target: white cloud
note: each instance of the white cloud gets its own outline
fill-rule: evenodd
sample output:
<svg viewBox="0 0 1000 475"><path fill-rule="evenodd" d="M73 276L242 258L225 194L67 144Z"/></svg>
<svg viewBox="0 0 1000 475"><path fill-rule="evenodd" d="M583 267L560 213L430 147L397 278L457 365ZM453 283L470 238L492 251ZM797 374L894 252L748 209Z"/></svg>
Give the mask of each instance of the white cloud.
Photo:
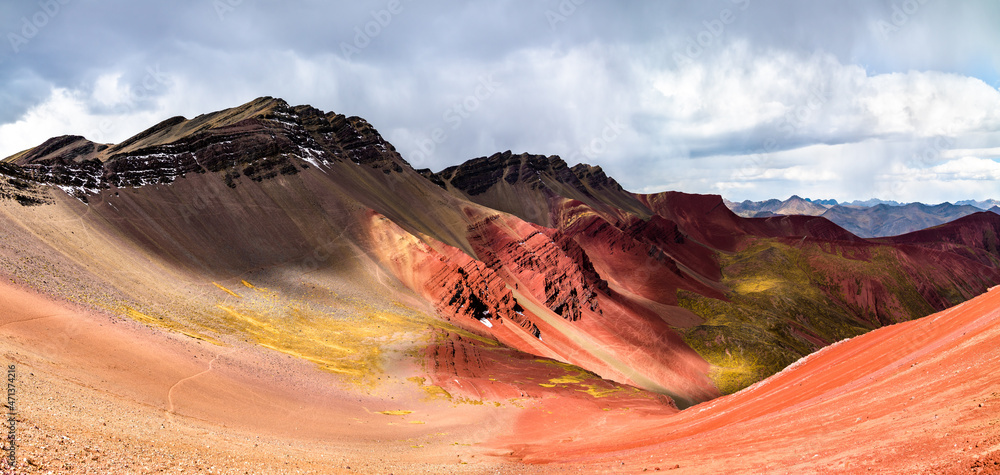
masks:
<svg viewBox="0 0 1000 475"><path fill-rule="evenodd" d="M168 117L164 99L160 99L152 110L139 110L126 107L117 113L103 114L96 112L89 106L95 102L104 105L130 105L114 92L122 89L107 89L108 85L114 85L114 81L106 82L95 90L93 95L87 95L80 91L73 91L61 88L54 89L46 101L33 107L18 121L0 125L0 157L6 157L38 145L52 137L63 135L80 135L97 143L117 143Z"/></svg>
<svg viewBox="0 0 1000 475"><path fill-rule="evenodd" d="M994 160L975 157L964 157L958 159L950 160L946 162L929 168L919 169L904 167L897 168L895 176L912 182L961 181L985 181L1000 182L1000 163Z"/></svg>
<svg viewBox="0 0 1000 475"><path fill-rule="evenodd" d="M770 128L771 138L783 143L794 140L843 142L890 136L930 137L941 135L952 136L1000 129L1000 92L980 80L955 74L913 71L869 76L859 66L841 63L832 55L821 53L802 58L788 52L772 50L756 52L743 43L736 43L714 56L677 70L646 70L660 96L645 104L648 111L666 119L660 132L697 141Z"/></svg>
<svg viewBox="0 0 1000 475"><path fill-rule="evenodd" d="M92 95L93 99L98 103L105 107L113 107L129 102L130 92L128 85L120 82L122 75L120 72L100 75L95 82Z"/></svg>
<svg viewBox="0 0 1000 475"><path fill-rule="evenodd" d="M72 92L65 89L54 89L51 95L47 101L32 108L17 122L0 125L0 156L5 157L38 145L53 136L77 134L93 126L93 121L89 119L85 104Z"/></svg>
<svg viewBox="0 0 1000 475"><path fill-rule="evenodd" d="M951 149L942 151L940 155L944 158L960 158L969 156L980 157L987 157L1000 158L1000 147L993 147L989 148L973 148Z"/></svg>
<svg viewBox="0 0 1000 475"><path fill-rule="evenodd" d="M996 162L989 160L946 160L970 154L951 149L963 144L987 145L970 150L981 156L997 156L1000 133L1000 92L975 78L946 73L913 71L870 76L857 65L843 64L831 55L819 53L806 57L770 50L756 53L739 43L699 63L674 71L646 71L654 80L657 96L644 104L647 113L661 118L658 134L686 144L694 158L662 162L670 173L646 173L646 183L633 177L629 184L646 192L669 186L689 191L731 194L730 198L762 199L795 193L819 198L858 199L889 193L917 198L910 188L917 180L893 178L903 185L888 186L878 176L907 163L912 169L907 172L920 177L920 195L943 201L963 198L962 191L997 195L1000 190L1000 178L995 175ZM984 182L965 189L937 182L976 180ZM654 138L644 137L655 151ZM699 157L699 149L715 154ZM648 181L653 176L670 176Z"/></svg>

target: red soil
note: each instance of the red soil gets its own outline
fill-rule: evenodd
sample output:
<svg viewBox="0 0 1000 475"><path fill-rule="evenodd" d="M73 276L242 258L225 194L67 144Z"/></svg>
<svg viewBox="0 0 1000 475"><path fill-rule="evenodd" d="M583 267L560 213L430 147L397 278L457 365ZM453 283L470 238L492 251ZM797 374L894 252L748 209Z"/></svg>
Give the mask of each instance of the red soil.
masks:
<svg viewBox="0 0 1000 475"><path fill-rule="evenodd" d="M873 470L884 473L961 472L994 467L1000 445L1000 381L995 369L1000 360L1000 287L954 308L921 319L886 327L824 349L772 377L741 392L687 409L677 414L651 414L643 411L601 412L553 401L521 417L512 436L498 438L495 445L515 447L514 455L525 462L586 464L595 468L634 471L679 467L689 472L832 472ZM594 420L618 430L563 430L566 421Z"/></svg>
<svg viewBox="0 0 1000 475"><path fill-rule="evenodd" d="M685 343L668 322L644 306L607 287L576 242L553 230L534 225L508 215L492 214L469 226L469 240L479 260L475 260L457 249L426 237L419 241L391 222L375 215L371 221L372 240L381 259L403 283L423 294L450 321L474 333L494 336L502 343L526 352L574 364L621 383L656 389L672 397L683 407L720 395L707 376L709 365ZM677 310L677 318L688 317Z"/></svg>

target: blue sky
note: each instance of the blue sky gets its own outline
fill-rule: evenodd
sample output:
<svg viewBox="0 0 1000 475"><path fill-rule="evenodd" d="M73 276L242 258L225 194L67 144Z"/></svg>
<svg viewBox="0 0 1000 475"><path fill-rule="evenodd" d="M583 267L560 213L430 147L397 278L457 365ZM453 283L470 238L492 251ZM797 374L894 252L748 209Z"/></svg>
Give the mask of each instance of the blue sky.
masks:
<svg viewBox="0 0 1000 475"><path fill-rule="evenodd" d="M200 0L157 2L48 0L0 4L0 156L7 156L60 134L78 134L99 142L118 142L172 115L192 117L268 95L370 120L415 167L437 169L502 150L560 155L568 161L600 165L632 192L669 190L721 194L732 200L801 196L847 200L873 198L933 202L1000 197L1000 3L993 1L816 1L715 0L692 2L605 2L586 0L432 2L417 0L356 1Z"/></svg>

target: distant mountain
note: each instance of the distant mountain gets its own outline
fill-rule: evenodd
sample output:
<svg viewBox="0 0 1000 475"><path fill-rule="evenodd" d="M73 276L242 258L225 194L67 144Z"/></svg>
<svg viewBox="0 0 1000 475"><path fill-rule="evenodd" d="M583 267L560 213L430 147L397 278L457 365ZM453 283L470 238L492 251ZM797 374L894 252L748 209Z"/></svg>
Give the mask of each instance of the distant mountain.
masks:
<svg viewBox="0 0 1000 475"><path fill-rule="evenodd" d="M742 217L767 217L779 215L797 215L818 216L823 214L829 207L822 204L794 195L784 201L773 199L761 202L745 201L738 203L727 201L724 202L733 212Z"/></svg>
<svg viewBox="0 0 1000 475"><path fill-rule="evenodd" d="M968 205L976 207L983 210L989 210L993 207L1000 207L1000 201L993 199L988 199L983 201L967 200L959 201L954 204L959 205Z"/></svg>
<svg viewBox="0 0 1000 475"><path fill-rule="evenodd" d="M988 210L989 211L998 214L1000 214L1000 206L993 206L993 207Z"/></svg>
<svg viewBox="0 0 1000 475"><path fill-rule="evenodd" d="M850 202L840 203L844 206L865 207L871 207L876 206L881 204L891 206L902 206L905 204L896 201L890 200L887 201L874 198L865 201L855 200Z"/></svg>
<svg viewBox="0 0 1000 475"><path fill-rule="evenodd" d="M844 206L836 206L821 215L859 236L868 238L899 235L939 225L982 211L974 206L960 206L947 203L932 206L919 203L912 203L900 206L894 206L883 204L868 208L860 208Z"/></svg>
<svg viewBox="0 0 1000 475"><path fill-rule="evenodd" d="M828 219L860 237L869 238L899 235L939 225L984 210L1000 211L1000 205L994 200L979 201L965 200L956 204L946 203L931 205L920 203L904 203L874 199L837 204L837 200L813 200L793 196L783 202L776 199L756 202L747 200L739 203L724 200L725 204L738 216L752 218L763 218L794 215L821 216ZM993 209L989 208L988 204L993 204Z"/></svg>

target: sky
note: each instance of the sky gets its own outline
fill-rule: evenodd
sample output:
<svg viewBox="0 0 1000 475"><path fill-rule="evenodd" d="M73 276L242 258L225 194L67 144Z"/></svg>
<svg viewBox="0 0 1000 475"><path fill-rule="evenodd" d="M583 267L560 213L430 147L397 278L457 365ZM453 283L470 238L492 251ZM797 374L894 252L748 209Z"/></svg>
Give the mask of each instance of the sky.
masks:
<svg viewBox="0 0 1000 475"><path fill-rule="evenodd" d="M0 157L8 156L58 135L74 134L102 143L117 143L171 116L192 117L269 96L369 120L415 168L439 169L505 150L560 156L569 163L600 165L630 191L647 193L670 190L719 194L732 200L804 197L845 201L871 198L932 203L1000 197L1000 1L859 0L800 1L731 0L610 2L594 0L482 1L381 0L377 1L185 0L159 1L82 0L0 1Z"/></svg>

